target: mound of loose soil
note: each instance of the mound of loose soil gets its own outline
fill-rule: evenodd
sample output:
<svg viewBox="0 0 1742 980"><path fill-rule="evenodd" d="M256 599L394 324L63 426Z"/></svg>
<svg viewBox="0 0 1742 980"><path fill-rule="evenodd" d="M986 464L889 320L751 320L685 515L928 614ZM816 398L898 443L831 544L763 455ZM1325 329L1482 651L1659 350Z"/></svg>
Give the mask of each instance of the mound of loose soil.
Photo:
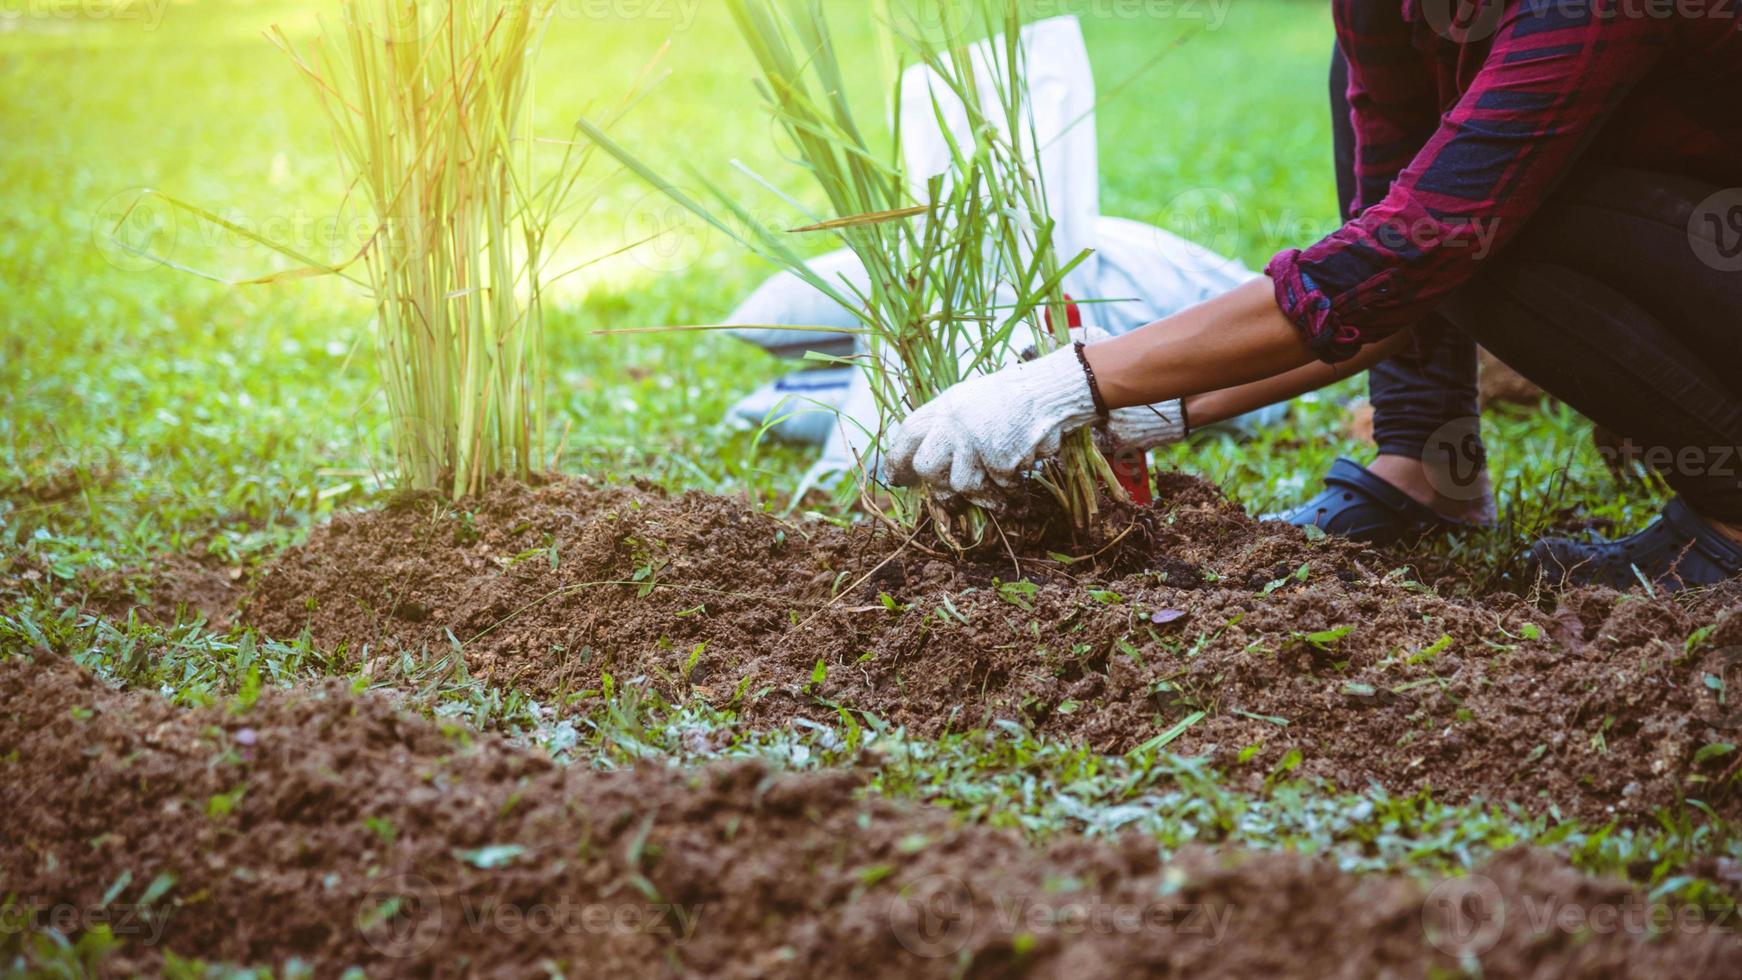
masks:
<svg viewBox="0 0 1742 980"><path fill-rule="evenodd" d="M197 559L186 555L168 555L147 568L94 574L80 583L83 593L81 605L118 618L132 612L151 625L170 625L197 615L215 629L230 627L238 604L244 596L244 570L212 558ZM137 591L144 591L148 601L143 606L133 599Z"/></svg>
<svg viewBox="0 0 1742 980"><path fill-rule="evenodd" d="M855 773L781 777L754 765L609 773L553 766L545 757L398 713L381 698L352 696L344 685L264 694L253 706L184 711L147 692L114 693L74 666L14 660L0 666L0 791L15 807L0 825L0 894L16 895L7 921L77 930L104 921L128 943L111 972L154 971L163 952L234 962L278 965L295 956L327 975L361 964L373 975L482 973L524 977L553 967L591 975L1001 975L1020 967L1039 975L1421 975L1475 953L1488 976L1720 975L1742 955L1734 929L1693 908L1653 910L1623 882L1585 878L1544 852L1510 852L1474 876L1425 890L1403 877L1354 877L1300 855L1190 853L1164 865L1147 841L1067 842L1037 850L1007 831L955 826L944 812L864 798Z"/></svg>
<svg viewBox="0 0 1742 980"><path fill-rule="evenodd" d="M724 498L568 482L501 489L460 515L427 498L337 519L269 567L244 611L247 621L276 636L308 630L323 647L379 652L462 645L473 672L572 704L585 704L607 675L738 707L749 724L780 724L798 715L824 719L839 706L868 711L927 735L1006 717L1108 751L1127 751L1199 710L1208 712L1170 747L1232 761L1251 745L1255 773L1294 748L1305 755L1304 771L1356 787L1374 778L1393 788L1510 800L1598 817L1639 815L1690 790L1733 814L1737 802L1710 789L1721 768L1692 761L1703 744L1731 740L1739 719L1705 678L1734 671L1742 620L1732 609L1693 656L1686 649L1696 619L1673 603L1598 593L1570 594L1552 616L1516 597L1450 601L1397 575L1376 574L1376 559L1340 542L1306 540L1296 529L1254 522L1205 485L1175 477L1160 518L1141 532L1151 538L1149 569L1083 573L1092 563L961 564L930 558L884 533L780 521Z"/></svg>
<svg viewBox="0 0 1742 980"><path fill-rule="evenodd" d="M1128 751L1200 711L1207 713L1169 746L1262 773L1295 748L1305 757L1301 771L1359 789L1375 779L1394 790L1512 801L1598 819L1632 819L1691 793L1728 814L1742 814L1724 758L1695 763L1703 745L1736 741L1742 714L1709 679L1739 673L1742 613L1719 609L1719 628L1689 654L1687 640L1701 620L1672 602L1608 593L1571 593L1551 615L1515 596L1447 600L1342 541L1310 541L1293 527L1255 522L1205 484L1174 475L1145 534L1145 566L1092 573L1093 561L1022 560L1023 586L1012 564L960 564L929 557L884 532L778 520L729 499L567 481L537 488L502 487L461 515L428 498L336 518L264 571L243 618L273 636L310 631L317 644L362 655L460 644L475 674L526 687L562 705L586 706L605 676L736 707L746 724L779 725L799 716L827 720L839 706L870 712L925 736L1006 718L1107 751Z"/></svg>

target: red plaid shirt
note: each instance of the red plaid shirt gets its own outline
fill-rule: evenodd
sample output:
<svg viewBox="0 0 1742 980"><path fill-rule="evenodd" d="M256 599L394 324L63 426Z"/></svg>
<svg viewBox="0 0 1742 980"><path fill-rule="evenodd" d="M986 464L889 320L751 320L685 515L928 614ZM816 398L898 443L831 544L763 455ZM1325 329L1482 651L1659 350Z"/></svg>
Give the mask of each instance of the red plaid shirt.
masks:
<svg viewBox="0 0 1742 980"><path fill-rule="evenodd" d="M1350 66L1349 96L1357 138L1357 197L1348 224L1305 251L1290 249L1268 264L1279 304L1321 357L1333 362L1422 319L1480 270L1483 261L1515 237L1574 164L1582 159L1703 178L1725 186L1742 186L1742 0L1332 0L1339 42Z"/></svg>

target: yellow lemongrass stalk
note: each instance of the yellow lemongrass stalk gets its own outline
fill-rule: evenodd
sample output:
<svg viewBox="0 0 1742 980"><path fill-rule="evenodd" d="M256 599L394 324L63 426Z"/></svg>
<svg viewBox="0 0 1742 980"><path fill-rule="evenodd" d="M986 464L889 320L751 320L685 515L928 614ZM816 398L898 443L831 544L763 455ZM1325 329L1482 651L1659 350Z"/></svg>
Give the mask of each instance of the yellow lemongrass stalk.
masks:
<svg viewBox="0 0 1742 980"><path fill-rule="evenodd" d="M378 219L376 238L364 257L375 304L379 365L394 425L396 461L402 478L413 487L444 487L457 496L476 492L497 474L529 475L544 462L542 299L540 290L546 231L555 199L540 200L532 172L531 58L553 5L539 0L455 0L415 3L398 0L343 0L341 27L328 31L312 50L298 53L280 32L273 36L294 59L324 107L343 161Z"/></svg>

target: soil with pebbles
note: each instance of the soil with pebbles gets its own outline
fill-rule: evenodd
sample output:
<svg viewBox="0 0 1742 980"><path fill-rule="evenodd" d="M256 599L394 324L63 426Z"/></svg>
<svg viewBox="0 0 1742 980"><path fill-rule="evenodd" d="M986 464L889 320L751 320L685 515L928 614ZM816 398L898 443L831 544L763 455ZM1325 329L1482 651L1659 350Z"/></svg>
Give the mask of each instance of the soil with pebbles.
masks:
<svg viewBox="0 0 1742 980"><path fill-rule="evenodd" d="M1586 590L1535 602L1514 595L1450 598L1392 569L1383 555L1250 518L1205 483L1164 474L1159 499L1115 544L1011 553L971 562L950 561L884 530L775 518L729 498L571 480L500 488L460 509L425 496L338 517L266 567L240 609L240 621L280 638L308 631L318 645L359 657L460 648L474 675L521 687L567 710L590 706L605 677L734 708L745 725L776 726L855 709L926 735L1007 719L1111 753L1129 750L1203 711L1168 748L1208 756L1256 780L1293 749L1302 753L1301 772L1359 789L1374 780L1398 793L1430 789L1442 798L1502 801L1598 820L1638 821L1657 807L1695 796L1726 816L1742 816L1735 757L1700 749L1742 742L1742 604L1733 590L1690 601Z"/></svg>
<svg viewBox="0 0 1742 980"><path fill-rule="evenodd" d="M1142 838L1030 846L1010 831L960 825L944 812L864 796L860 772L781 776L749 763L683 771L656 766L611 773L555 765L543 755L399 713L382 697L354 695L346 683L264 692L252 706L176 707L152 691L114 692L66 660L18 658L0 664L0 795L14 804L0 826L0 882L13 938L32 927L104 922L126 943L102 970L115 976L160 973L167 954L243 964L303 963L328 976L355 965L380 976L536 975L901 976L1417 976L1454 971L1468 953L1490 977L1733 976L1742 948L1733 926L1687 906L1658 916L1626 882L1585 877L1544 851L1507 851L1470 877L1433 885L1394 875L1351 876L1320 860L1293 854L1191 851L1164 862Z"/></svg>

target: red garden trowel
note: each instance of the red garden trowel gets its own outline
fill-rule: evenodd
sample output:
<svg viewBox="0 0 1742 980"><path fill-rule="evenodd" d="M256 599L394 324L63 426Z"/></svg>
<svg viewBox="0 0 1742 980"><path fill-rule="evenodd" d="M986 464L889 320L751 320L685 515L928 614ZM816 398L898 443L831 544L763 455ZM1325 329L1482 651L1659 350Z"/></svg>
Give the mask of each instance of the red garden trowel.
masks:
<svg viewBox="0 0 1742 980"><path fill-rule="evenodd" d="M1108 460L1120 485L1129 495L1133 503L1142 506L1150 506L1154 501L1148 466L1146 453L1135 453L1124 459L1109 455Z"/></svg>
<svg viewBox="0 0 1742 980"><path fill-rule="evenodd" d="M1118 482L1134 503L1143 506L1151 505L1154 501L1147 461L1147 453L1139 452L1122 457L1111 454L1105 455ZM1080 309L1070 295L1065 295L1068 328L1073 331L1080 330L1083 325ZM1046 324L1049 331L1054 327L1050 306L1046 311Z"/></svg>

